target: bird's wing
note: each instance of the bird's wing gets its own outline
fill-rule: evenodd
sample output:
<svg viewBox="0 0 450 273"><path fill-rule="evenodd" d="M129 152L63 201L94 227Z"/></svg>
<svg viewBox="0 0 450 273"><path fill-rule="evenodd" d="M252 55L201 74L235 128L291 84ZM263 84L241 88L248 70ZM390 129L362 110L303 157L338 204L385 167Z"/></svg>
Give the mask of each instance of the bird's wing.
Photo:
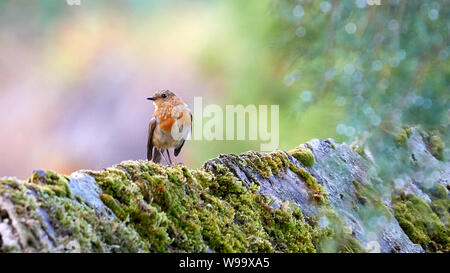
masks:
<svg viewBox="0 0 450 273"><path fill-rule="evenodd" d="M183 146L185 142L185 140L183 140L179 146L175 148L174 153L175 156L178 156L179 152L180 154L181 149ZM192 113L190 113L191 122L190 123L191 135L192 133Z"/></svg>
<svg viewBox="0 0 450 273"><path fill-rule="evenodd" d="M149 161L152 160L153 144L152 140L154 131L156 127L156 119L153 117L150 122L149 125L148 135L147 148L147 158Z"/></svg>
<svg viewBox="0 0 450 273"><path fill-rule="evenodd" d="M183 146L185 142L185 140L183 140L179 146L175 148L174 153L175 156L178 156L179 152L180 154L181 149Z"/></svg>

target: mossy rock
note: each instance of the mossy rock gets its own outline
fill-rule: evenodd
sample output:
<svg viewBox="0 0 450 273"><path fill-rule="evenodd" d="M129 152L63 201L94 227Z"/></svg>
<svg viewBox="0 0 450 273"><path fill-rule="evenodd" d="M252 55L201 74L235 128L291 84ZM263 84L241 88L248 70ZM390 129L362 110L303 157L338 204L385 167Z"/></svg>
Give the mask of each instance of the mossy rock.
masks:
<svg viewBox="0 0 450 273"><path fill-rule="evenodd" d="M355 145L351 147L353 150L354 151L361 156L365 157L363 156L365 156L364 151L364 146Z"/></svg>
<svg viewBox="0 0 450 273"><path fill-rule="evenodd" d="M402 228L411 240L412 242L421 244L424 249L429 252L450 252L450 232L448 223L443 223L440 218L433 210L427 202L414 195L402 195L394 199L394 210L395 216ZM447 201L434 203L435 210L442 209L448 213L449 207L448 199L446 196Z"/></svg>
<svg viewBox="0 0 450 273"><path fill-rule="evenodd" d="M400 224L387 231L380 240L381 251L420 252L422 248L413 244L403 233L401 227L412 241L421 245L428 251L448 252L448 226L449 210L448 189L439 183L434 191L427 192L432 200L430 204L412 196L402 195L394 200L390 209L383 202L375 177L369 177L365 183L359 182L367 172L365 165L346 176L348 189L342 190L340 184L341 173L333 173L336 167L355 169L363 158L355 155L351 150L339 148L332 151L326 140L303 145L287 153L279 150L270 153L248 152L240 155L228 154L207 161L202 168L192 170L183 165L164 166L144 160L136 161L126 161L101 171L80 171L68 177L51 171L37 171L26 181L10 178L0 178L0 214L2 223L16 230L18 235L12 240L0 229L0 252L360 252L364 252L360 231L349 223L341 209L350 210L351 215L363 225L369 221L367 216L371 215L392 217L392 211ZM316 159L309 148L313 145L323 145L314 150L322 162L313 166ZM398 240L402 248L384 244L384 238L390 242ZM351 160L342 160L341 153L349 153ZM320 147L325 147L328 158L323 156ZM323 172L324 165L332 177ZM346 207L339 207L341 200ZM397 234L403 234L399 240Z"/></svg>
<svg viewBox="0 0 450 273"><path fill-rule="evenodd" d="M429 137L430 148L432 153L435 158L442 161L444 158L443 154L445 146L445 144L439 135L433 135Z"/></svg>
<svg viewBox="0 0 450 273"><path fill-rule="evenodd" d="M400 132L396 137L396 139L397 145L401 146L405 146L412 133L412 131L410 127L403 127L403 128Z"/></svg>
<svg viewBox="0 0 450 273"><path fill-rule="evenodd" d="M311 150L305 147L298 147L294 149L288 152L288 153L299 161L305 166L308 167L312 167L314 164L315 159L314 155Z"/></svg>
<svg viewBox="0 0 450 273"><path fill-rule="evenodd" d="M329 232L306 220L300 208L295 204L286 202L281 209L272 208L270 199L260 193L258 184L247 185L238 179L225 167L218 166L215 174L202 170L189 170L184 165L163 166L146 161L127 161L102 171L85 171L101 189L97 196L113 216L108 216L106 212L100 212L86 204L81 196L72 196L69 187L70 180L51 171L37 171L30 180L0 179L0 202L5 198L15 206L8 214L18 215L14 222L28 222L32 227L23 227L23 233L28 234L26 246L28 252L195 252L316 252L319 241L329 236ZM52 234L53 242L44 245L39 237L46 232ZM5 243L0 246L0 251L25 251L18 246L15 248Z"/></svg>

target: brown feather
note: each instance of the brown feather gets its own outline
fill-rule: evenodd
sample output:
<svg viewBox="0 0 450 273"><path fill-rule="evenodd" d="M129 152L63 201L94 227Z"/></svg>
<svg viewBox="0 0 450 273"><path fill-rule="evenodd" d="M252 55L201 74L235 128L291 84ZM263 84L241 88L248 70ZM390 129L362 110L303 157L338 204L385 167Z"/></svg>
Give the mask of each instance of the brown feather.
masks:
<svg viewBox="0 0 450 273"><path fill-rule="evenodd" d="M160 163L161 159L161 154L159 150L155 147L154 148L154 152L152 161L155 163Z"/></svg>
<svg viewBox="0 0 450 273"><path fill-rule="evenodd" d="M148 135L147 148L147 158L149 161L152 160L153 146L153 142L152 140L154 131L156 127L156 119L153 117L150 122L149 125Z"/></svg>

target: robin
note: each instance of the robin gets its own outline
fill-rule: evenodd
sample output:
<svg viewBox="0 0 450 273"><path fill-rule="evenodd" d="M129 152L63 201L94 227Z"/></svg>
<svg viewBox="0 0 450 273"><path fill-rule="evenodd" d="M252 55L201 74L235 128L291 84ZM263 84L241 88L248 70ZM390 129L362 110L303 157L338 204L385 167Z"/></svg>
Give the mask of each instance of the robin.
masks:
<svg viewBox="0 0 450 273"><path fill-rule="evenodd" d="M155 106L154 115L151 120L149 126L147 146L147 159L156 163L160 162L162 156L168 165L172 165L169 150L170 148L174 148L174 155L178 156L182 148L192 129L192 115L187 105L172 92L168 90L162 90L147 98L148 100L152 100ZM168 161L164 155L165 151L168 156Z"/></svg>

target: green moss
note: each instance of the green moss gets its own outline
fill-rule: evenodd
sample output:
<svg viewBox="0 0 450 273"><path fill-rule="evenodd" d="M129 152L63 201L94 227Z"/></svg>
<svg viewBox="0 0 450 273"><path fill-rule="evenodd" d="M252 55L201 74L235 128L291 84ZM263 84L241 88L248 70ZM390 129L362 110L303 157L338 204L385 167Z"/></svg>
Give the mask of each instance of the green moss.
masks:
<svg viewBox="0 0 450 273"><path fill-rule="evenodd" d="M445 186L439 183L438 183L432 192L433 197L437 199L447 199L447 191Z"/></svg>
<svg viewBox="0 0 450 273"><path fill-rule="evenodd" d="M68 179L64 176L55 173L51 171L34 171L32 177L28 180L33 184L29 186L40 185L34 189L36 189L45 192L48 194L55 194L61 197L66 197L71 198L71 191L68 185Z"/></svg>
<svg viewBox="0 0 450 273"><path fill-rule="evenodd" d="M412 131L410 127L403 127L403 128L400 132L396 137L396 141L399 146L405 146L408 140L412 133Z"/></svg>
<svg viewBox="0 0 450 273"><path fill-rule="evenodd" d="M441 184L437 184L437 185L433 192L432 193L432 201L430 204L430 206L433 211L439 218L443 224L444 224L447 228L449 224L450 212L450 200L447 193L446 187Z"/></svg>
<svg viewBox="0 0 450 273"><path fill-rule="evenodd" d="M271 164L271 168L273 173L277 174L281 172L281 170L285 170L285 169L289 168L289 167L291 163L289 159L283 151L275 151L271 153L267 155L269 155L271 160L270 161L274 164Z"/></svg>
<svg viewBox="0 0 450 273"><path fill-rule="evenodd" d="M357 252L365 251L340 220L335 211L330 207L326 191L308 171L293 164L285 152L277 151L267 154L247 153L242 158L235 156L233 163L260 171L262 178L292 170L305 184L311 197L325 212L321 215L330 220L328 227L319 227L316 217L305 217L298 206L289 202L283 202L280 209L271 208L273 201L260 194L258 183L246 184L233 174L232 170L221 164L212 165L211 172L205 169L191 170L182 165L163 166L146 161L126 161L111 168L96 172L84 171L93 177L102 191L99 198L108 209L100 213L92 208L79 196L71 196L68 178L51 172L36 172L28 182L20 182L10 179L0 181L0 194L7 192L14 200L19 215L25 219L35 219L35 229L29 233L30 243L35 249L50 251L50 246L41 246L35 234L41 234L46 222L36 212L39 207L46 212L51 226L56 227L56 244L63 246L58 251L104 252L128 251L139 252L312 252L320 251ZM446 203L436 201L434 209L444 217ZM368 202L373 202L366 190L355 181L360 195L367 196ZM30 188L37 194L29 194Z"/></svg>
<svg viewBox="0 0 450 273"><path fill-rule="evenodd" d="M404 195L393 199L395 216L402 228L412 241L415 243L421 244L426 251L433 252L449 252L450 242L448 223L444 224L439 217L433 210L430 205L415 195ZM439 203L435 203L435 205L443 205ZM448 214L448 202L446 209Z"/></svg>
<svg viewBox="0 0 450 273"><path fill-rule="evenodd" d="M278 175L282 169L285 169L289 166L290 162L285 153L281 151L274 151L276 152L266 153L247 152L239 156L239 161L235 159L235 163L243 168L248 167L252 169L256 172L263 178L267 178L273 175ZM252 182L258 183L256 180Z"/></svg>
<svg viewBox="0 0 450 273"><path fill-rule="evenodd" d="M359 184L356 180L352 180L352 183L357 191L360 190L361 186L360 183Z"/></svg>
<svg viewBox="0 0 450 273"><path fill-rule="evenodd" d="M307 171L305 169L296 167L292 162L289 162L289 169L303 178L305 182L305 184L310 191L309 192L312 200L314 200L320 204L327 204L329 203L327 195L327 192L323 186L317 183L316 179Z"/></svg>
<svg viewBox="0 0 450 273"><path fill-rule="evenodd" d="M118 203L111 195L105 194L100 194L100 197L102 201L106 206L110 208L117 217L122 220L125 220L126 215L124 211L123 211Z"/></svg>
<svg viewBox="0 0 450 273"><path fill-rule="evenodd" d="M315 178L308 172L304 169L300 168L299 171L300 175L305 179L305 183L309 189L313 190L313 198L321 204L324 204L328 202L327 197L327 193L324 187L320 185L317 183Z"/></svg>
<svg viewBox="0 0 450 273"><path fill-rule="evenodd" d="M324 141L330 145L332 149L335 149L335 144L329 139L327 139Z"/></svg>
<svg viewBox="0 0 450 273"><path fill-rule="evenodd" d="M300 209L290 204L281 209L273 209L270 205L271 201L259 193L259 187L256 183L248 186L234 176L228 168L219 164L214 165L214 175L204 170L191 171L181 165L165 167L145 161L136 162L128 161L99 172L89 172L97 181L104 193L101 197L103 202L121 219L136 230L148 244L151 251L200 252L210 250L220 252L312 252L316 250L314 243L321 234L321 229L306 222ZM263 155L248 153L246 164L265 170L267 174L285 162L272 154Z"/></svg>
<svg viewBox="0 0 450 273"><path fill-rule="evenodd" d="M436 213L443 224L448 227L449 222L450 206L450 199L448 198L443 198L441 199L433 200L430 205L434 213Z"/></svg>
<svg viewBox="0 0 450 273"><path fill-rule="evenodd" d="M352 146L353 151L354 151L360 155L360 156L364 156L364 146L363 146L356 145Z"/></svg>
<svg viewBox="0 0 450 273"><path fill-rule="evenodd" d="M49 212L49 218L51 222L58 223L54 225L61 236L59 240L66 241L63 245L66 246L60 251L79 252L136 252L147 251L148 248L133 230L127 228L121 223L113 219L97 216L95 211L72 200L68 199L47 199L40 207Z"/></svg>
<svg viewBox="0 0 450 273"><path fill-rule="evenodd" d="M263 161L265 161L270 170L271 173L275 175L277 175L280 171L280 167L277 162L273 159L273 155L271 154L265 154L263 157Z"/></svg>
<svg viewBox="0 0 450 273"><path fill-rule="evenodd" d="M0 182L0 196L6 198L14 205L14 213L8 216L15 218L16 223L20 223L18 232L26 237L26 245L20 244L26 251L43 252L135 252L148 251L148 248L136 232L128 228L118 220L101 214L79 201L77 197L72 198L68 187L67 178L51 172L38 171L26 182L4 178ZM12 246L1 245L0 251L19 251ZM46 236L50 236L50 240L43 240Z"/></svg>
<svg viewBox="0 0 450 273"><path fill-rule="evenodd" d="M364 247L353 237L354 235L352 231L349 227L346 227L340 218L332 208L326 206L319 215L315 217L314 221L318 221L319 219L324 218L327 223L325 230L326 235L323 235L321 239L319 240L318 245L321 252L332 253L356 253L365 252Z"/></svg>
<svg viewBox="0 0 450 273"><path fill-rule="evenodd" d="M281 169L289 169L295 173L303 178L307 187L310 191L311 199L316 201L320 204L324 204L328 203L327 193L324 187L317 183L316 179L307 171L305 169L296 167L289 159L285 153L281 151L276 151L269 154L266 154L257 159L250 159L248 153L244 154L245 160L248 161L248 165L261 174L262 177L266 177L270 174L278 174ZM301 153L305 156L302 158L308 158L314 162L314 156L310 150L306 148L299 147L295 150L303 150L297 154L294 152L297 156ZM306 165L305 163L302 164Z"/></svg>
<svg viewBox="0 0 450 273"><path fill-rule="evenodd" d="M288 153L299 161L305 166L308 167L312 167L314 164L315 157L314 156L310 149L303 147L298 147L294 149L288 152Z"/></svg>
<svg viewBox="0 0 450 273"><path fill-rule="evenodd" d="M380 192L370 183L366 183L362 184L354 180L352 182L355 187L355 191L356 199L361 205L365 206L365 210L358 210L358 214L359 213L363 220L375 215L376 214L381 214L388 217L392 217L391 213L387 206L383 202L380 196Z"/></svg>
<svg viewBox="0 0 450 273"><path fill-rule="evenodd" d="M435 157L435 158L439 160L443 160L443 152L445 147L445 143L444 143L439 135L433 135L429 137L430 148L432 153Z"/></svg>
<svg viewBox="0 0 450 273"><path fill-rule="evenodd" d="M245 160L246 164L245 166L248 166L255 170L260 175L264 178L267 178L273 174L277 174L277 168L275 164L271 158L268 154L261 154L254 152L247 152L239 156Z"/></svg>

